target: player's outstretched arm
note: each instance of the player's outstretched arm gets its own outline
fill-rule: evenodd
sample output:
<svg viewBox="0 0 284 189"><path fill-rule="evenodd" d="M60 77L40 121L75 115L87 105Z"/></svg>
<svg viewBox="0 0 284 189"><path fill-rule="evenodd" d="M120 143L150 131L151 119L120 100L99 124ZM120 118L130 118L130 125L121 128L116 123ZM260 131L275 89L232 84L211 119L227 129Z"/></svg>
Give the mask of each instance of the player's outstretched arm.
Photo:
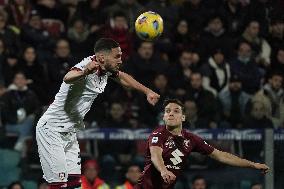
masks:
<svg viewBox="0 0 284 189"><path fill-rule="evenodd" d="M142 92L147 96L147 100L151 105L155 105L158 101L160 97L160 95L154 92L153 91L142 84L140 83L136 80L130 75L124 72L120 71L118 76L119 80L120 83L125 86L128 87L135 89Z"/></svg>
<svg viewBox="0 0 284 189"><path fill-rule="evenodd" d="M71 70L64 76L63 81L68 84L71 84L82 78L83 78L87 75L88 75L92 73L98 69L99 65L97 62L93 61L90 61L83 70L76 68Z"/></svg>
<svg viewBox="0 0 284 189"><path fill-rule="evenodd" d="M166 183L171 183L175 181L176 177L171 171L167 170L167 168L165 166L164 161L162 157L163 148L156 146L151 146L150 149L151 156L151 160L155 167L161 174L161 176Z"/></svg>
<svg viewBox="0 0 284 189"><path fill-rule="evenodd" d="M214 159L220 162L233 166L249 168L251 168L255 169L260 170L265 174L269 171L269 167L267 165L253 162L245 159L240 158L232 154L214 149L214 150L209 156Z"/></svg>

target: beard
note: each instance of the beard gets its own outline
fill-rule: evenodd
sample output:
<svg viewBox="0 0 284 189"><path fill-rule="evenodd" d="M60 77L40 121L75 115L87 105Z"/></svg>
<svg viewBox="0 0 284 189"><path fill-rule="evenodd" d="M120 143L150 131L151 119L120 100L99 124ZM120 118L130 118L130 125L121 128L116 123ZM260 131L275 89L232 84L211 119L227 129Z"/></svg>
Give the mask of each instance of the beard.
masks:
<svg viewBox="0 0 284 189"><path fill-rule="evenodd" d="M109 72L113 74L118 72L120 70L118 68L114 67L113 67L109 64L105 64L105 69L108 73Z"/></svg>

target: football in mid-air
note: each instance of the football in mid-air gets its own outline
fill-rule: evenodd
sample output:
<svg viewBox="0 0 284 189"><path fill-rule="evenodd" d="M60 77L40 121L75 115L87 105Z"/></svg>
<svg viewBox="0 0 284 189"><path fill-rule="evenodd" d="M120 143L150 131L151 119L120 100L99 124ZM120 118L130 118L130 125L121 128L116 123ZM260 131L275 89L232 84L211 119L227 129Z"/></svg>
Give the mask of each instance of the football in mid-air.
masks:
<svg viewBox="0 0 284 189"><path fill-rule="evenodd" d="M136 33L140 39L147 41L151 41L157 38L162 34L163 30L163 21L162 17L158 14L154 12L150 11L142 13L136 20L135 23L135 27Z"/></svg>

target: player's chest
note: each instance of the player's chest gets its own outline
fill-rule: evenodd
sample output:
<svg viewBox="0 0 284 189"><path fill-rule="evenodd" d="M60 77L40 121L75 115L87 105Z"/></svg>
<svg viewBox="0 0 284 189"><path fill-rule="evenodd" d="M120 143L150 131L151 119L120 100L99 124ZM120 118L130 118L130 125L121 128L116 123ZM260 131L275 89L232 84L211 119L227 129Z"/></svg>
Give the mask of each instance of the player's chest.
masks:
<svg viewBox="0 0 284 189"><path fill-rule="evenodd" d="M92 75L91 74L87 81L87 85L86 86L88 90L93 92L96 93L102 93L104 90L107 84L107 80L108 76L106 75L102 76L98 76L95 74Z"/></svg>
<svg viewBox="0 0 284 189"><path fill-rule="evenodd" d="M192 149L192 147L190 139L180 139L178 140L171 137L170 137L164 142L163 147L163 156L165 157L169 157L173 155L179 155L180 157L187 156L191 153Z"/></svg>

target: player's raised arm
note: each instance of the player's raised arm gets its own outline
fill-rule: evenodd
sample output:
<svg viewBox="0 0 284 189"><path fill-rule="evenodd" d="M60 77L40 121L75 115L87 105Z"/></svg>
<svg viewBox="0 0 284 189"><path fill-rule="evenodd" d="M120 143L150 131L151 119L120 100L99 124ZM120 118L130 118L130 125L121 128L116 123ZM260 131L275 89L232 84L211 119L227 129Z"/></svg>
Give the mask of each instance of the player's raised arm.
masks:
<svg viewBox="0 0 284 189"><path fill-rule="evenodd" d="M209 156L214 159L220 162L233 166L249 168L251 168L255 169L260 170L265 174L269 171L269 167L267 165L253 162L245 159L240 158L232 154L214 149L214 150Z"/></svg>
<svg viewBox="0 0 284 189"><path fill-rule="evenodd" d="M125 86L128 87L130 87L137 90L142 92L147 96L147 100L150 104L155 105L158 101L160 97L160 95L154 92L153 91L142 84L140 83L136 80L130 75L124 72L120 71L119 70L118 78L120 83Z"/></svg>
<svg viewBox="0 0 284 189"><path fill-rule="evenodd" d="M164 161L162 157L162 153L163 149L161 147L155 146L151 146L150 149L151 156L151 160L155 167L161 174L161 176L165 182L170 184L171 183L175 181L176 177L171 171L167 170L167 168L165 166Z"/></svg>
<svg viewBox="0 0 284 189"><path fill-rule="evenodd" d="M86 67L82 69L74 67L73 69L72 69L64 76L63 81L68 84L70 84L77 81L78 80L85 77L85 76L90 74L97 70L99 66L99 64L95 61L94 60L90 62L86 65Z"/></svg>

